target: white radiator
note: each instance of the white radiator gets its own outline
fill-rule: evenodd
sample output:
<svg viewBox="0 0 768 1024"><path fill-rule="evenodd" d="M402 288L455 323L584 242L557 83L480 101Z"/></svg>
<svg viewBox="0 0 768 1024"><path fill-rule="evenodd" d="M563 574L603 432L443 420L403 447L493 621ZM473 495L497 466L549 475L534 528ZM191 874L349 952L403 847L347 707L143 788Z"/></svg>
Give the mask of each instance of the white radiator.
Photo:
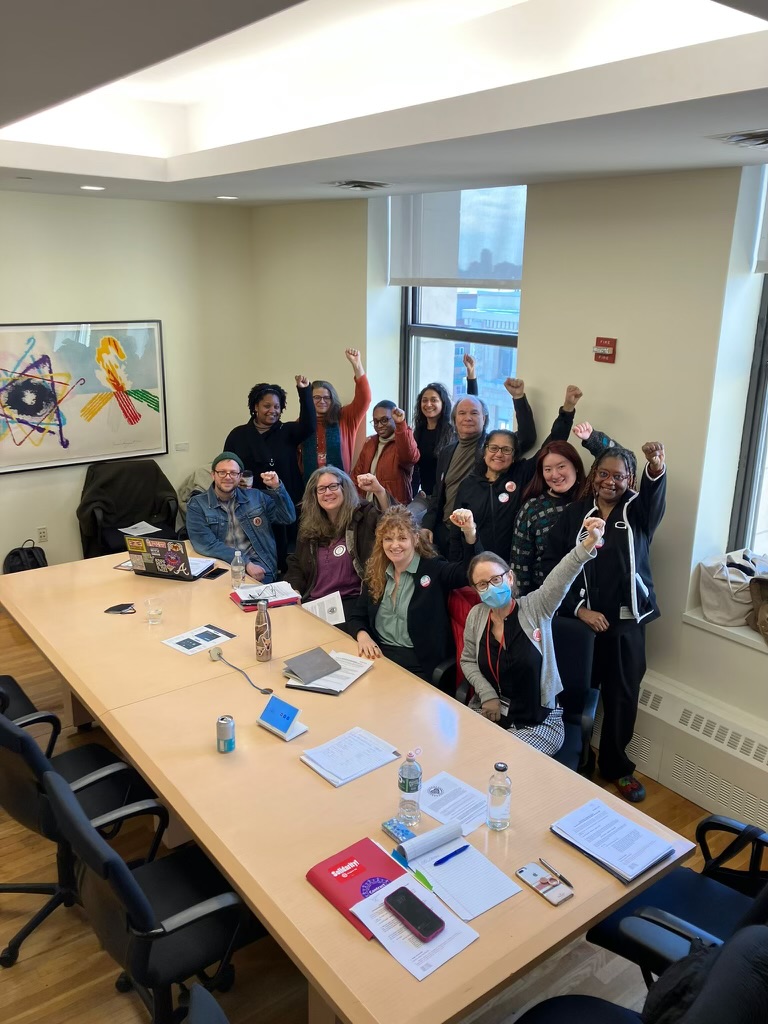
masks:
<svg viewBox="0 0 768 1024"><path fill-rule="evenodd" d="M628 750L639 771L712 812L720 813L768 829L768 721L749 716L692 691L670 679L648 671L642 684L635 733ZM603 711L599 708L595 724L594 743L598 744Z"/></svg>

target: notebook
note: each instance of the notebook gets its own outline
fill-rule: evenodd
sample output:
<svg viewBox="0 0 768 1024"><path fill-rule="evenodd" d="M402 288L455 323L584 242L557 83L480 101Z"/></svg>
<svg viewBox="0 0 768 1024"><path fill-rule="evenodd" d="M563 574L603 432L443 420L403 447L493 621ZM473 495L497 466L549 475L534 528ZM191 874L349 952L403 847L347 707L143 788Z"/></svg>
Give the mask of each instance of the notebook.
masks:
<svg viewBox="0 0 768 1024"><path fill-rule="evenodd" d="M288 679L285 687L301 690L337 696L344 692L351 684L372 668L373 664L370 660L332 650L330 654L331 659L336 661L339 667L330 673L307 683L302 682L289 672L284 672Z"/></svg>
<svg viewBox="0 0 768 1024"><path fill-rule="evenodd" d="M151 537L125 537L126 545L130 558L131 567L136 575L147 576L155 578L191 581L201 578L215 566L215 559L208 558L188 557L184 542L176 540L167 540Z"/></svg>
<svg viewBox="0 0 768 1024"><path fill-rule="evenodd" d="M338 671L340 667L339 663L325 651L320 646L309 651L285 660L283 674L290 679L294 679L305 686L332 674Z"/></svg>
<svg viewBox="0 0 768 1024"><path fill-rule="evenodd" d="M245 612L255 611L259 601L267 600L269 609L289 605L300 604L302 596L285 581L278 581L270 584L259 584L255 583L245 584L230 593L230 599Z"/></svg>

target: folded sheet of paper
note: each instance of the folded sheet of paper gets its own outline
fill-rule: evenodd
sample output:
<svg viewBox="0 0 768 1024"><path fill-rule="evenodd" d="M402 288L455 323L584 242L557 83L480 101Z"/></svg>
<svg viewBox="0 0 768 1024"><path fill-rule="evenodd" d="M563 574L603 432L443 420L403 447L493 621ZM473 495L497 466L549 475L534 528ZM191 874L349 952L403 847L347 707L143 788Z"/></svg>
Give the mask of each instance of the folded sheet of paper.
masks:
<svg viewBox="0 0 768 1024"><path fill-rule="evenodd" d="M161 528L151 525L145 521L141 521L131 526L123 528L119 528L119 532L128 536L137 537L146 536L151 534L160 532Z"/></svg>
<svg viewBox="0 0 768 1024"><path fill-rule="evenodd" d="M270 606L282 602L292 602L300 599L300 594L285 581L279 581L268 584L249 583L237 588L235 592L242 603L254 602L260 600L267 600Z"/></svg>
<svg viewBox="0 0 768 1024"><path fill-rule="evenodd" d="M337 624L345 622L344 610L340 593L337 591L331 594L302 604L303 609L307 611L330 624Z"/></svg>
<svg viewBox="0 0 768 1024"><path fill-rule="evenodd" d="M435 893L465 921L469 921L521 891L519 886L475 847L467 844L462 835L461 822L448 823L400 844L396 851L404 856L410 870L417 870L426 877ZM466 849L442 863L435 863L467 845Z"/></svg>
<svg viewBox="0 0 768 1024"><path fill-rule="evenodd" d="M425 978L472 943L479 935L444 907L437 898L413 878L404 875L376 891L351 909L370 930L387 951L418 980ZM384 905L384 899L391 892L403 886L408 888L424 903L445 922L445 928L434 939L425 943L412 934Z"/></svg>
<svg viewBox="0 0 768 1024"><path fill-rule="evenodd" d="M300 760L337 787L360 777L396 759L400 755L392 745L359 727L355 727L347 732L317 747L305 750L301 756Z"/></svg>
<svg viewBox="0 0 768 1024"><path fill-rule="evenodd" d="M221 644L233 639L235 635L211 624L206 624L202 626L162 641L163 644L187 655L192 655Z"/></svg>
<svg viewBox="0 0 768 1024"><path fill-rule="evenodd" d="M487 799L485 794L466 784L446 772L442 772L422 784L421 796L421 810L443 823L457 821L461 822L463 835L468 835L486 821Z"/></svg>

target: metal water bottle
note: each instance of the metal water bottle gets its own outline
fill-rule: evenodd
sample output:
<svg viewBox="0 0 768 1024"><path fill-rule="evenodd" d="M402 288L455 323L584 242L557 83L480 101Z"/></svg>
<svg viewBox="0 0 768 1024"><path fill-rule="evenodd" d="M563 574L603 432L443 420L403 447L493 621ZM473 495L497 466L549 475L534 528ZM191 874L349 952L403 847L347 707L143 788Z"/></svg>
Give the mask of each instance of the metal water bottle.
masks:
<svg viewBox="0 0 768 1024"><path fill-rule="evenodd" d="M272 652L271 622L268 610L268 600L258 600L255 616L255 654L258 662L267 662L271 660Z"/></svg>

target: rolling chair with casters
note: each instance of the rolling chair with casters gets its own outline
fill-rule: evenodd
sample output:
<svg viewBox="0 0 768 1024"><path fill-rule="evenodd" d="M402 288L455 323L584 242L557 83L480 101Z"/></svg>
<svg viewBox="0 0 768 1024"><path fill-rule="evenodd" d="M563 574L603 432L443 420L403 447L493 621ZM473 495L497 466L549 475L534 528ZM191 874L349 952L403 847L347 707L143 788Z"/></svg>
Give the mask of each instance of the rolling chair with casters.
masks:
<svg viewBox="0 0 768 1024"><path fill-rule="evenodd" d="M131 868L104 840L97 829L118 824L125 818L149 814L158 821L153 849L158 845L168 821L167 810L153 800L114 811L90 822L68 785L55 773L47 773L43 782L58 826L74 854L79 901L102 945L124 970L115 984L119 991L136 990L152 1015L152 1024L172 1024L186 1015L187 980L195 974L208 989L228 990L235 978L230 958L234 951L265 932L201 850L192 843L179 848L157 861L151 855L139 866ZM172 987L176 983L182 988L179 1006L174 1010ZM218 965L210 977L204 971L213 964Z"/></svg>
<svg viewBox="0 0 768 1024"><path fill-rule="evenodd" d="M13 721L0 714L0 805L15 821L57 845L57 881L48 883L0 883L0 895L13 893L36 894L50 897L41 909L10 940L0 954L0 966L7 968L16 963L22 943L59 905L72 906L78 898L74 877L71 851L57 830L42 784L43 775L53 770L61 774L88 815L97 816L123 803L151 795L151 791L132 769L104 747L92 743L49 758L61 729L58 719L50 713L37 712ZM42 752L36 741L26 732L26 727L41 722L51 726L51 735L46 753Z"/></svg>
<svg viewBox="0 0 768 1024"><path fill-rule="evenodd" d="M599 697L599 691L591 687L592 666L595 634L588 626L577 619L556 615L552 621L553 643L563 690L558 697L558 703L563 709L563 719L565 730L565 742L552 759L584 775L592 775L593 757L590 744Z"/></svg>
<svg viewBox="0 0 768 1024"><path fill-rule="evenodd" d="M696 839L706 862L701 873L679 866L589 930L586 937L591 942L637 964L648 984L671 963L688 954L690 942L685 936L692 928L708 941L725 941L740 928L750 924L768 924L768 869L761 866L768 845L768 832L714 814L700 822L696 830ZM653 933L656 922L684 934L668 936L662 958L647 953L644 937ZM730 843L718 856L712 856L709 839L717 832L734 837ZM750 847L749 867L743 870L725 866L733 857ZM632 923L628 928L623 926L631 917Z"/></svg>

